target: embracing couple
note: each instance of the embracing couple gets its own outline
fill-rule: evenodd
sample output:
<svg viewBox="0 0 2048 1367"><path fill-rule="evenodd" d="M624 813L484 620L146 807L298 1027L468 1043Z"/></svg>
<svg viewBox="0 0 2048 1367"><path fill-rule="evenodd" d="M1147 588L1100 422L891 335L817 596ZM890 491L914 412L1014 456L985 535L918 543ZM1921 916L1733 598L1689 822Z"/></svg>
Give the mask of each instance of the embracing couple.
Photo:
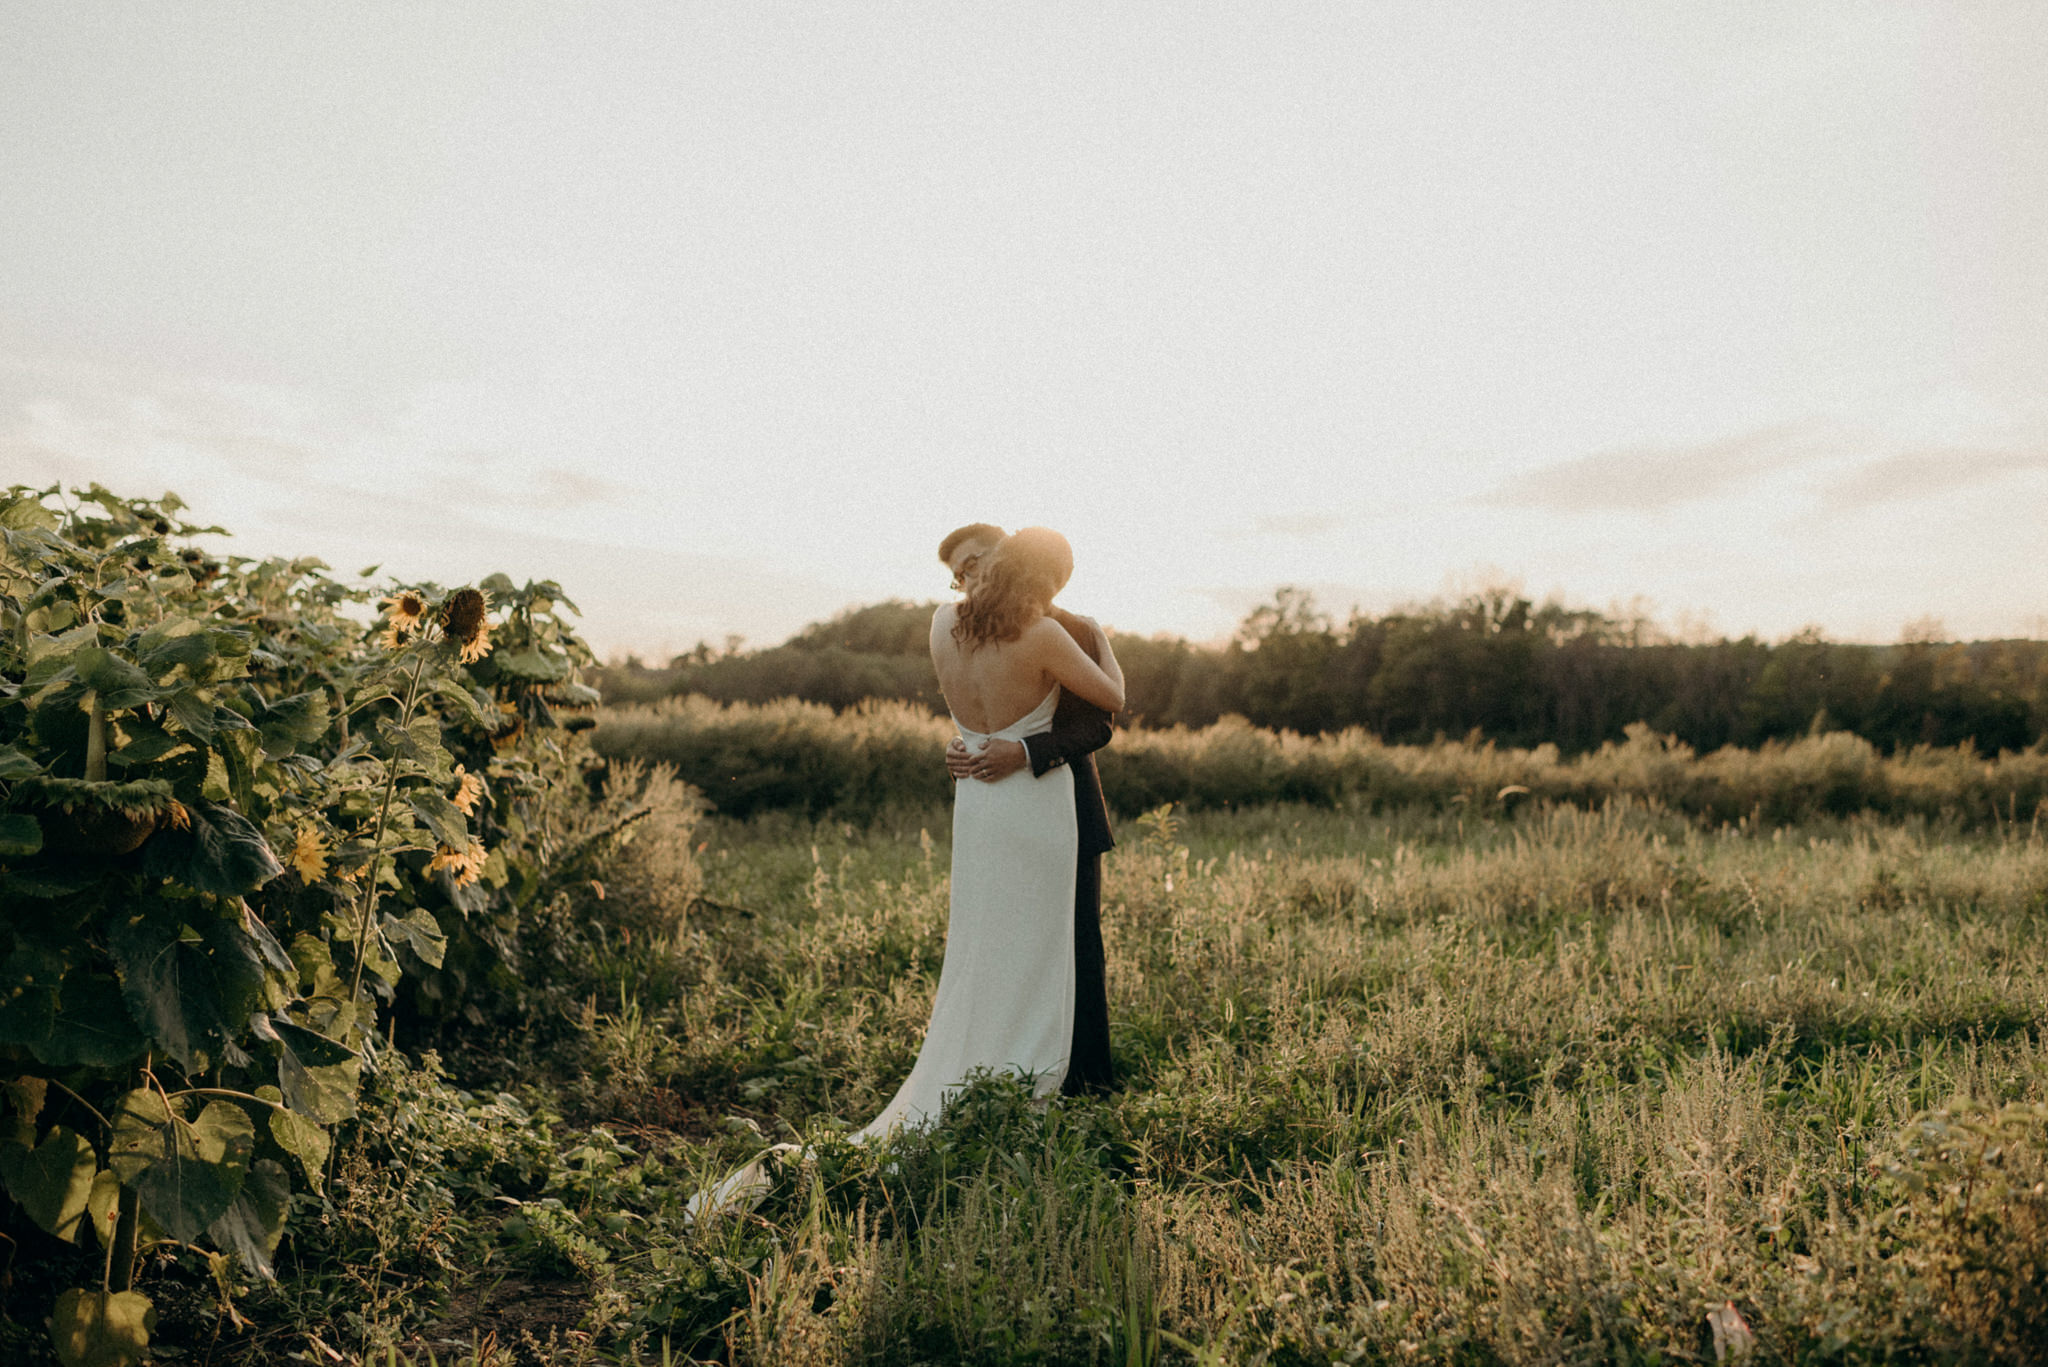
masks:
<svg viewBox="0 0 2048 1367"><path fill-rule="evenodd" d="M924 1044L908 1079L860 1138L937 1118L946 1094L978 1067L1030 1074L1039 1094L1107 1089L1111 1076L1099 916L1101 855L1113 842L1091 752L1109 741L1111 713L1124 706L1124 681L1106 634L1095 622L1053 607L1072 570L1072 551L1063 535L1042 527L1008 535L990 524L972 524L948 534L938 551L965 597L936 611L929 640L932 661L958 733L946 761L956 779L950 909L945 957Z"/></svg>
<svg viewBox="0 0 2048 1367"><path fill-rule="evenodd" d="M931 657L958 733L945 755L956 785L948 939L926 1036L912 1071L881 1113L850 1136L856 1143L937 1120L950 1094L978 1069L1030 1076L1036 1094L1106 1090L1112 1081L1099 918L1101 854L1112 845L1106 810L1091 754L1110 739L1110 714L1124 706L1124 681L1106 635L1096 623L1052 606L1072 571L1072 551L1060 533L1032 527L1007 536L996 526L975 523L947 535L939 550L964 598L936 610L930 636ZM756 1202L768 1187L767 1162L803 1151L782 1143L691 1200L691 1217Z"/></svg>

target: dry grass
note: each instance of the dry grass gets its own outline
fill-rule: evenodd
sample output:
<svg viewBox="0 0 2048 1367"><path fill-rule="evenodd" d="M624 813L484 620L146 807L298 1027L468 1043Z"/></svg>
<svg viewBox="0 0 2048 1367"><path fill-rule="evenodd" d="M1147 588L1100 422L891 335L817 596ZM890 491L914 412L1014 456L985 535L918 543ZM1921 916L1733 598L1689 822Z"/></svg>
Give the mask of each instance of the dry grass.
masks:
<svg viewBox="0 0 2048 1367"><path fill-rule="evenodd" d="M1731 1301L1755 1333L1754 1361L2028 1361L2048 1348L2037 1306L2048 1236L2040 1179L2048 1088L2048 841L2022 836L1969 840L1865 820L1776 833L1709 830L1633 804L1589 812L1556 805L1510 820L1279 809L1130 827L1108 866L1105 923L1121 1094L1038 1113L994 1087L955 1126L885 1154L835 1152L779 1188L756 1228L776 1241L716 1355L749 1362L1712 1362L1708 1312ZM935 979L944 916L945 852L906 818L869 827L778 820L710 826L708 912L687 947L691 980L660 1013L675 1048L670 1087L772 1132L828 1136L831 1123L862 1121L908 1069ZM707 1131L692 1160L706 1173L744 1153L748 1140Z"/></svg>

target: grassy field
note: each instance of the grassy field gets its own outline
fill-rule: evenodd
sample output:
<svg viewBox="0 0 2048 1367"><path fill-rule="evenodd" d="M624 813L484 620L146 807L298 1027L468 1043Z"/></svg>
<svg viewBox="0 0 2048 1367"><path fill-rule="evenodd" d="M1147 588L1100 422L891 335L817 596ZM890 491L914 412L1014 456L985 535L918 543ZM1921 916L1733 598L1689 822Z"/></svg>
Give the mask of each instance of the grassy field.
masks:
<svg viewBox="0 0 2048 1367"><path fill-rule="evenodd" d="M2048 844L2026 828L1968 835L1859 820L1764 831L1712 830L1634 804L1589 812L1559 806L1498 820L1281 807L1127 823L1107 866L1104 916L1119 1094L1036 1109L1000 1079L970 1090L948 1126L871 1153L833 1140L879 1108L913 1060L940 963L948 865L943 812L890 814L864 825L773 816L698 828L705 897L669 933L618 946L613 991L592 995L559 1055L578 1062L549 1096L585 1127L552 1209L529 1200L496 1239L515 1267L551 1266L582 1295L581 1355L771 1363L1142 1362L1691 1362L1748 1349L1748 1362L2033 1361L2048 1347L2048 1053ZM763 1137L813 1140L757 1212L692 1230L680 1218L688 1193L758 1149Z"/></svg>
<svg viewBox="0 0 2048 1367"><path fill-rule="evenodd" d="M441 1055L383 1051L324 1198L299 1210L272 1285L165 1255L151 1272L163 1343L206 1363L898 1363L2021 1363L2048 1355L2048 839L2028 824L1965 828L1851 818L1790 827L1710 826L1637 803L1497 811L1273 806L1126 821L1106 865L1105 928L1118 1093L1034 1108L1014 1080L977 1082L938 1129L864 1149L836 1137L873 1114L911 1067L942 959L948 858L944 809L891 809L860 823L773 813L742 821L665 816L551 913L579 921L589 956L533 972L526 1015L442 1032ZM755 1211L693 1227L684 1214L692 1193L780 1138L811 1142ZM41 1357L29 1325L0 1347Z"/></svg>

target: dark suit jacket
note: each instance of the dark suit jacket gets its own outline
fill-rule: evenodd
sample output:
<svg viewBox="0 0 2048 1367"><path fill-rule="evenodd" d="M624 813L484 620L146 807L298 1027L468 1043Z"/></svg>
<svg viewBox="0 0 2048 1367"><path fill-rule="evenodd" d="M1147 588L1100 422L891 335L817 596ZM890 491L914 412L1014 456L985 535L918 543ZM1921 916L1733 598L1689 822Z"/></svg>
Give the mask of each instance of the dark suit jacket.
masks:
<svg viewBox="0 0 2048 1367"><path fill-rule="evenodd" d="M1092 752L1107 744L1113 734L1110 713L1064 690L1055 712L1050 731L1032 735L1023 739L1034 776L1042 776L1050 769L1064 763L1073 768L1080 856L1103 854L1114 846L1105 802ZM1053 615L1089 656L1098 660L1093 631L1075 616L1057 608Z"/></svg>

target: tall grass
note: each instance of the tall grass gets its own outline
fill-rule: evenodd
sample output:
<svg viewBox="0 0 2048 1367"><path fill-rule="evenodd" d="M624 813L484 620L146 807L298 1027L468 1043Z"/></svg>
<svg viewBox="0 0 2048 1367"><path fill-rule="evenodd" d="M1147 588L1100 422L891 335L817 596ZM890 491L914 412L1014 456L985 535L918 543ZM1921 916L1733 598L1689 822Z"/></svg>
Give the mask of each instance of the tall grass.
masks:
<svg viewBox="0 0 2048 1367"><path fill-rule="evenodd" d="M1015 1079L987 1078L964 1090L943 1125L871 1147L842 1142L891 1095L914 1060L943 958L949 884L944 807L889 805L871 820L780 813L655 824L575 907L621 920L579 973L572 1019L497 1092L457 1095L394 1063L367 1095L366 1125L339 1160L354 1196L335 1210L334 1248L372 1247L368 1282L291 1283L352 1351L465 1341L480 1319L424 1311L429 1277L474 1278L444 1303L483 1306L506 1273L539 1279L583 1315L518 1361L881 1364L1685 1363L1743 1349L1747 1363L2026 1363L2048 1356L2048 833L2011 823L1969 831L1860 813L1788 826L1702 822L1665 806L1620 797L1589 808L1547 801L1505 812L1463 803L1156 812L1125 826L1105 865L1105 937L1119 1093L1038 1107ZM690 1225L689 1196L775 1138L811 1142L752 1214ZM687 900L662 892L686 852L703 882Z"/></svg>
<svg viewBox="0 0 2048 1367"><path fill-rule="evenodd" d="M1129 815L1171 802L1198 809L1290 802L1381 810L1411 805L1493 812L1547 800L1593 808L1614 797L1640 799L1704 821L1777 825L1861 812L1983 826L2037 821L2048 802L2048 752L2038 748L1981 759L1970 750L1921 748L1888 757L1851 732L1824 733L1753 749L1726 748L1704 755L1636 724L1624 741L1566 760L1553 747L1503 748L1476 739L1393 746L1357 730L1317 738L1256 729L1238 718L1199 730L1121 731L1099 762L1111 805ZM893 805L938 805L950 800L950 784L937 758L951 726L908 704L873 703L842 713L800 701L727 705L695 697L606 712L594 737L599 754L672 764L726 816L776 810L866 818Z"/></svg>
<svg viewBox="0 0 2048 1367"><path fill-rule="evenodd" d="M716 1113L824 1145L817 1163L789 1170L753 1226L774 1243L707 1358L744 1362L1673 1362L1715 1360L1709 1312L1733 1303L1762 1362L2029 1362L2048 1350L2048 1108L2048 839L2023 831L1967 840L1862 817L1793 830L1711 829L1635 802L1589 811L1553 804L1511 819L1290 808L1149 821L1108 858L1105 926L1119 1095L1034 1111L1021 1087L984 1084L942 1129L871 1153L830 1143L837 1126L862 1122L909 1068L936 978L946 890L944 846L915 823L715 822L688 982L658 1014L673 1043L664 1082ZM691 1150L698 1178L742 1157L755 1138L706 1131ZM694 1234L693 1257L729 1257L731 1228Z"/></svg>

